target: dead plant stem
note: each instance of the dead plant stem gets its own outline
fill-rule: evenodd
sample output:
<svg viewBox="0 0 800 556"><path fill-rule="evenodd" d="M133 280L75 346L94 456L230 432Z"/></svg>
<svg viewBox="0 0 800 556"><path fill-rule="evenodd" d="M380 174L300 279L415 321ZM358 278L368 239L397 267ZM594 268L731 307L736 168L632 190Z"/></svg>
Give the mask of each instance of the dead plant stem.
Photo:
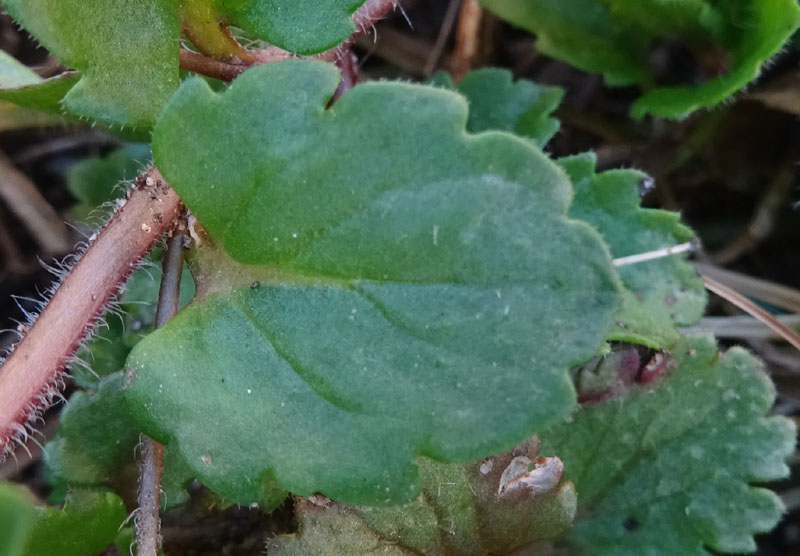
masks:
<svg viewBox="0 0 800 556"><path fill-rule="evenodd" d="M151 438L145 437L142 441L142 460L141 464L136 525L136 538L137 554L141 556L156 556L160 543L160 499L163 464L164 446ZM185 236L182 230L178 228L169 240L162 264L163 269L155 320L155 327L159 328L178 312L180 287L183 264L183 245Z"/></svg>

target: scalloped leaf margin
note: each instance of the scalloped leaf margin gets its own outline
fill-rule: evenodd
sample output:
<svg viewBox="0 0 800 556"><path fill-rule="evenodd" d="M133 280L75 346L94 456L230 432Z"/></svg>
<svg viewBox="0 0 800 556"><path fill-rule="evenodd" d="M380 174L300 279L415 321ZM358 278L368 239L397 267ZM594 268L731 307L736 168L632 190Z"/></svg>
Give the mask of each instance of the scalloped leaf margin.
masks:
<svg viewBox="0 0 800 556"><path fill-rule="evenodd" d="M157 165L213 238L239 262L209 248L198 250L195 270L199 294L194 305L137 345L128 360L128 403L140 424L155 437L178 446L187 463L205 483L232 501L256 500L270 477L296 494L322 492L347 504L400 503L414 498L420 487L412 455L424 454L441 461L466 461L495 453L568 414L576 399L566 369L597 352L617 305L619 284L604 243L588 225L565 218L571 185L561 170L529 142L500 132L466 134L467 106L460 96L437 88L396 83L367 83L350 90L330 108L325 108L340 79L334 66L314 61L287 61L249 69L220 95L198 79L185 82L155 128L153 150Z"/></svg>

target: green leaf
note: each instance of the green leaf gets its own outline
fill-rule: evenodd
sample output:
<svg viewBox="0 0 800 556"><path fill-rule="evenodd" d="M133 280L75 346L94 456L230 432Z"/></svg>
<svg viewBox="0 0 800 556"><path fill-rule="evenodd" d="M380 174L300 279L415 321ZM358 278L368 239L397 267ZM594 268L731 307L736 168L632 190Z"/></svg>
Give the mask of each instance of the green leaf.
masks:
<svg viewBox="0 0 800 556"><path fill-rule="evenodd" d="M455 86L447 74L442 73L432 77L432 83L457 91L466 97L469 103L469 116L466 130L475 133L492 130L508 131L533 140L540 148L544 147L560 128L560 122L550 116L561 102L564 93L561 88L540 85L528 80L514 80L510 71L493 68L471 71Z"/></svg>
<svg viewBox="0 0 800 556"><path fill-rule="evenodd" d="M675 349L675 359L667 376L650 386L632 386L625 394L609 401L582 407L568 423L560 424L541 434L541 453L558 455L564 462L566 479L574 481L579 497L579 520L566 539L579 554L604 555L707 555L706 547L723 552L746 552L756 550L752 534L770 530L780 519L783 509L779 498L767 489L747 485L782 478L790 473L784 461L794 450L796 429L790 421L780 416L764 417L774 401L774 388L756 360L743 349L735 348L720 356L712 338L690 338Z"/></svg>
<svg viewBox="0 0 800 556"><path fill-rule="evenodd" d="M4 5L9 14L65 65L81 70L80 81L70 89L63 100L64 107L74 115L121 126L146 127L151 126L164 104L177 87L179 79L177 44L180 28L173 0L128 0L121 2L106 0L5 0Z"/></svg>
<svg viewBox="0 0 800 556"><path fill-rule="evenodd" d="M599 231L609 246L614 258L643 253L680 244L694 238L693 232L681 223L679 213L661 210L641 208L638 190L653 181L645 174L635 170L615 170L595 173L596 158L593 152L561 159L557 162L569 173L576 194L569 212L570 216L589 223ZM615 325L608 339L638 343L655 348L669 347L677 342L680 336L676 327L686 327L696 324L705 312L706 295L703 283L683 253L653 260L616 267L627 290L623 295L623 302L616 316Z"/></svg>
<svg viewBox="0 0 800 556"><path fill-rule="evenodd" d="M0 556L92 556L99 553L114 540L121 525L126 517L126 511L121 499L112 493L84 490L73 491L68 494L63 509L59 510L51 507L34 506L31 496L19 486L10 484L0 484Z"/></svg>
<svg viewBox="0 0 800 556"><path fill-rule="evenodd" d="M80 76L75 72L65 72L58 76L47 79L42 78L5 52L0 50L0 99L8 101L23 107L54 113L63 113L61 101L70 89L76 84Z"/></svg>
<svg viewBox="0 0 800 556"><path fill-rule="evenodd" d="M114 494L87 490L76 490L67 494L63 509L59 510L49 507L36 507L37 518L28 540L24 555L29 556L92 556L99 553L113 542L127 514L122 500Z"/></svg>
<svg viewBox="0 0 800 556"><path fill-rule="evenodd" d="M396 83L369 83L353 88L326 109L340 77L332 65L310 61L289 61L256 67L244 73L224 94L215 94L201 80L187 80L154 129L153 151L159 168L214 239L244 266L209 248L199 250L195 273L201 290L196 303L136 346L129 359L129 404L147 433L178 448L201 480L227 498L243 503L253 499L268 475L291 492L307 495L318 491L348 503L397 503L413 499L420 487L412 456L419 453L442 461L466 461L494 453L568 414L576 397L566 369L597 352L617 304L618 282L600 237L586 225L564 218L571 191L565 174L529 142L501 132L466 134L466 105L460 96L436 88ZM175 124L189 117L194 123L191 132Z"/></svg>
<svg viewBox="0 0 800 556"><path fill-rule="evenodd" d="M649 72L644 54L648 49L650 37L644 28L633 26L615 16L606 1L588 0L479 0L483 6L505 20L537 35L536 48L545 54L567 62L583 70L603 73L608 85L627 85L643 82L649 78ZM656 2L647 2L650 6Z"/></svg>
<svg viewBox="0 0 800 556"><path fill-rule="evenodd" d="M481 4L504 19L537 35L537 48L542 52L586 71L602 73L609 85L640 84L652 89L633 104L632 113L637 119L648 113L665 117L680 118L699 108L717 104L757 77L762 64L775 53L800 25L800 9L795 0L733 0L725 3L708 0L682 0L666 2L659 0L569 0L481 0ZM694 57L701 83L656 87L660 78L655 73L660 48L677 45Z"/></svg>
<svg viewBox="0 0 800 556"><path fill-rule="evenodd" d="M486 556L493 554L507 554L536 542L557 537L569 528L576 511L577 499L572 483L560 483L563 469L559 458L537 459L538 440L534 437L513 449L471 464L441 464L425 459L419 461L424 493L409 504L389 507L362 507L344 506L314 497L295 506L301 527L297 534L276 538L267 548L276 556L335 554L343 556L366 554L378 547L382 554L384 547L396 554Z"/></svg>
<svg viewBox="0 0 800 556"><path fill-rule="evenodd" d="M365 0L214 0L219 11L229 16L235 25L274 45L299 54L312 54L324 51L340 43L356 30L350 16Z"/></svg>
<svg viewBox="0 0 800 556"><path fill-rule="evenodd" d="M125 283L125 290L118 298L119 311L109 312L105 317L105 326L99 326L96 334L79 348L76 361L70 367L70 374L78 387L96 389L101 378L122 369L131 348L153 329L156 307L162 272L160 266L151 262L160 260L160 250L156 249L151 253L150 257L131 273ZM181 277L179 307L183 308L191 301L195 293L195 285L190 272L185 267Z"/></svg>
<svg viewBox="0 0 800 556"><path fill-rule="evenodd" d="M640 118L647 114L665 117L682 117L699 108L712 106L722 101L759 76L762 64L779 52L782 46L800 26L800 8L795 0L774 0L770 1L750 0L740 2L724 2L720 4L729 26L740 32L732 34L727 44L730 58L728 73L695 86L663 87L649 91L634 103L631 112L634 117Z"/></svg>
<svg viewBox="0 0 800 556"><path fill-rule="evenodd" d="M123 492L128 484L138 476L138 465L135 458L136 447L139 442L140 432L133 423L123 401L122 390L122 373L116 373L102 380L95 392L77 392L71 396L61 414L58 431L45 446L44 457L51 484L61 488L70 487L105 486ZM165 455L162 502L166 508L182 504L189 497L184 489L193 476L175 451L168 448Z"/></svg>
<svg viewBox="0 0 800 556"><path fill-rule="evenodd" d="M85 221L95 209L107 202L124 196L125 189L118 186L121 182L135 178L144 166L151 158L149 145L138 143L133 143L115 150L104 157L97 156L84 159L74 165L67 173L67 187L71 194L79 201L79 205L73 209L73 214L80 220Z"/></svg>
<svg viewBox="0 0 800 556"><path fill-rule="evenodd" d="M2 483L0 487L0 556L28 556L24 551L26 540L34 524L35 518L35 513L32 503L32 496L22 487L8 483Z"/></svg>

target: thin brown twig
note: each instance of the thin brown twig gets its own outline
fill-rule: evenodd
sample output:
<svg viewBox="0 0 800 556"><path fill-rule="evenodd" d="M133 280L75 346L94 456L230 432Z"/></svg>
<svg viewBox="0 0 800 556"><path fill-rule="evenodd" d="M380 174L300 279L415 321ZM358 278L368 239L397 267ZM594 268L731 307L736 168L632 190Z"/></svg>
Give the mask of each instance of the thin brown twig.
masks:
<svg viewBox="0 0 800 556"><path fill-rule="evenodd" d="M32 182L14 166L9 157L0 151L0 196L30 232L43 249L52 254L59 254L67 252L71 247L68 230L60 216L47 201Z"/></svg>
<svg viewBox="0 0 800 556"><path fill-rule="evenodd" d="M795 158L793 154L789 159L780 169L768 185L766 193L760 200L746 229L732 241L717 251L709 254L710 259L719 266L725 266L752 251L770 235L773 231L779 210L786 205L786 199L795 182L796 170Z"/></svg>
<svg viewBox="0 0 800 556"><path fill-rule="evenodd" d="M463 0L460 13L456 41L456 45L451 58L450 72L454 81L459 82L470 70L474 60L478 53L479 43L479 34L483 11L477 0Z"/></svg>
<svg viewBox="0 0 800 556"><path fill-rule="evenodd" d="M430 77L436 68L446 43L452 32L459 10L461 4L461 0L450 0L439 33L426 62L423 73L426 77Z"/></svg>
<svg viewBox="0 0 800 556"><path fill-rule="evenodd" d="M163 467L164 446L155 440L145 437L142 441L142 454L136 523L136 538L137 554L144 556L156 556L160 545L160 498ZM179 305L180 286L183 263L183 247L185 236L180 227L169 240L162 264L163 270L155 318L155 327L159 328L168 322L177 312Z"/></svg>
<svg viewBox="0 0 800 556"><path fill-rule="evenodd" d="M744 296L711 278L702 275L706 288L759 320L776 332L779 336L785 340L795 348L800 351L800 335L782 323L772 315L767 312Z"/></svg>
<svg viewBox="0 0 800 556"><path fill-rule="evenodd" d="M153 243L174 225L182 206L179 196L166 183L154 167L141 175L126 201L114 214L59 285L35 322L20 326L20 330L27 332L0 368L0 455L11 449L15 441L24 441L27 436L26 427L59 393L64 369L83 341L89 336L108 305L137 263L150 249Z"/></svg>

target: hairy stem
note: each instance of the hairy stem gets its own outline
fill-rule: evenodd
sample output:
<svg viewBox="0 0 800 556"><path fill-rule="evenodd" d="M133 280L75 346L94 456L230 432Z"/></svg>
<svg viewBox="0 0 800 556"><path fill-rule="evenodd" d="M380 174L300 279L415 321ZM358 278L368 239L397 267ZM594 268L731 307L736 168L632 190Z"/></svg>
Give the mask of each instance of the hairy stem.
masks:
<svg viewBox="0 0 800 556"><path fill-rule="evenodd" d="M274 46L259 50L248 50L245 59L237 63L211 57L184 49L180 49L179 58L181 68L221 80L230 81L254 65L278 61L296 57L293 53ZM364 33L376 22L381 19L398 4L397 0L367 0L352 16L356 30L350 37L335 47L309 58L327 61L335 61L348 53L350 47L357 37Z"/></svg>
<svg viewBox="0 0 800 556"><path fill-rule="evenodd" d="M141 556L156 556L160 542L160 519L159 515L160 505L161 480L163 469L164 446L150 438L144 438L143 443L136 525L136 538L137 554ZM163 271L155 319L155 327L159 328L177 313L179 305L180 284L183 265L183 245L185 236L179 228L170 239L162 263Z"/></svg>
<svg viewBox="0 0 800 556"><path fill-rule="evenodd" d="M57 394L65 367L80 345L91 333L97 321L137 263L149 250L155 241L173 226L182 208L178 195L166 184L158 171L154 168L139 176L127 200L118 208L105 227L97 233L95 238L55 291L51 299L0 368L0 455L10 451L15 441L23 441L26 437L26 426ZM29 327L20 325L21 332Z"/></svg>

